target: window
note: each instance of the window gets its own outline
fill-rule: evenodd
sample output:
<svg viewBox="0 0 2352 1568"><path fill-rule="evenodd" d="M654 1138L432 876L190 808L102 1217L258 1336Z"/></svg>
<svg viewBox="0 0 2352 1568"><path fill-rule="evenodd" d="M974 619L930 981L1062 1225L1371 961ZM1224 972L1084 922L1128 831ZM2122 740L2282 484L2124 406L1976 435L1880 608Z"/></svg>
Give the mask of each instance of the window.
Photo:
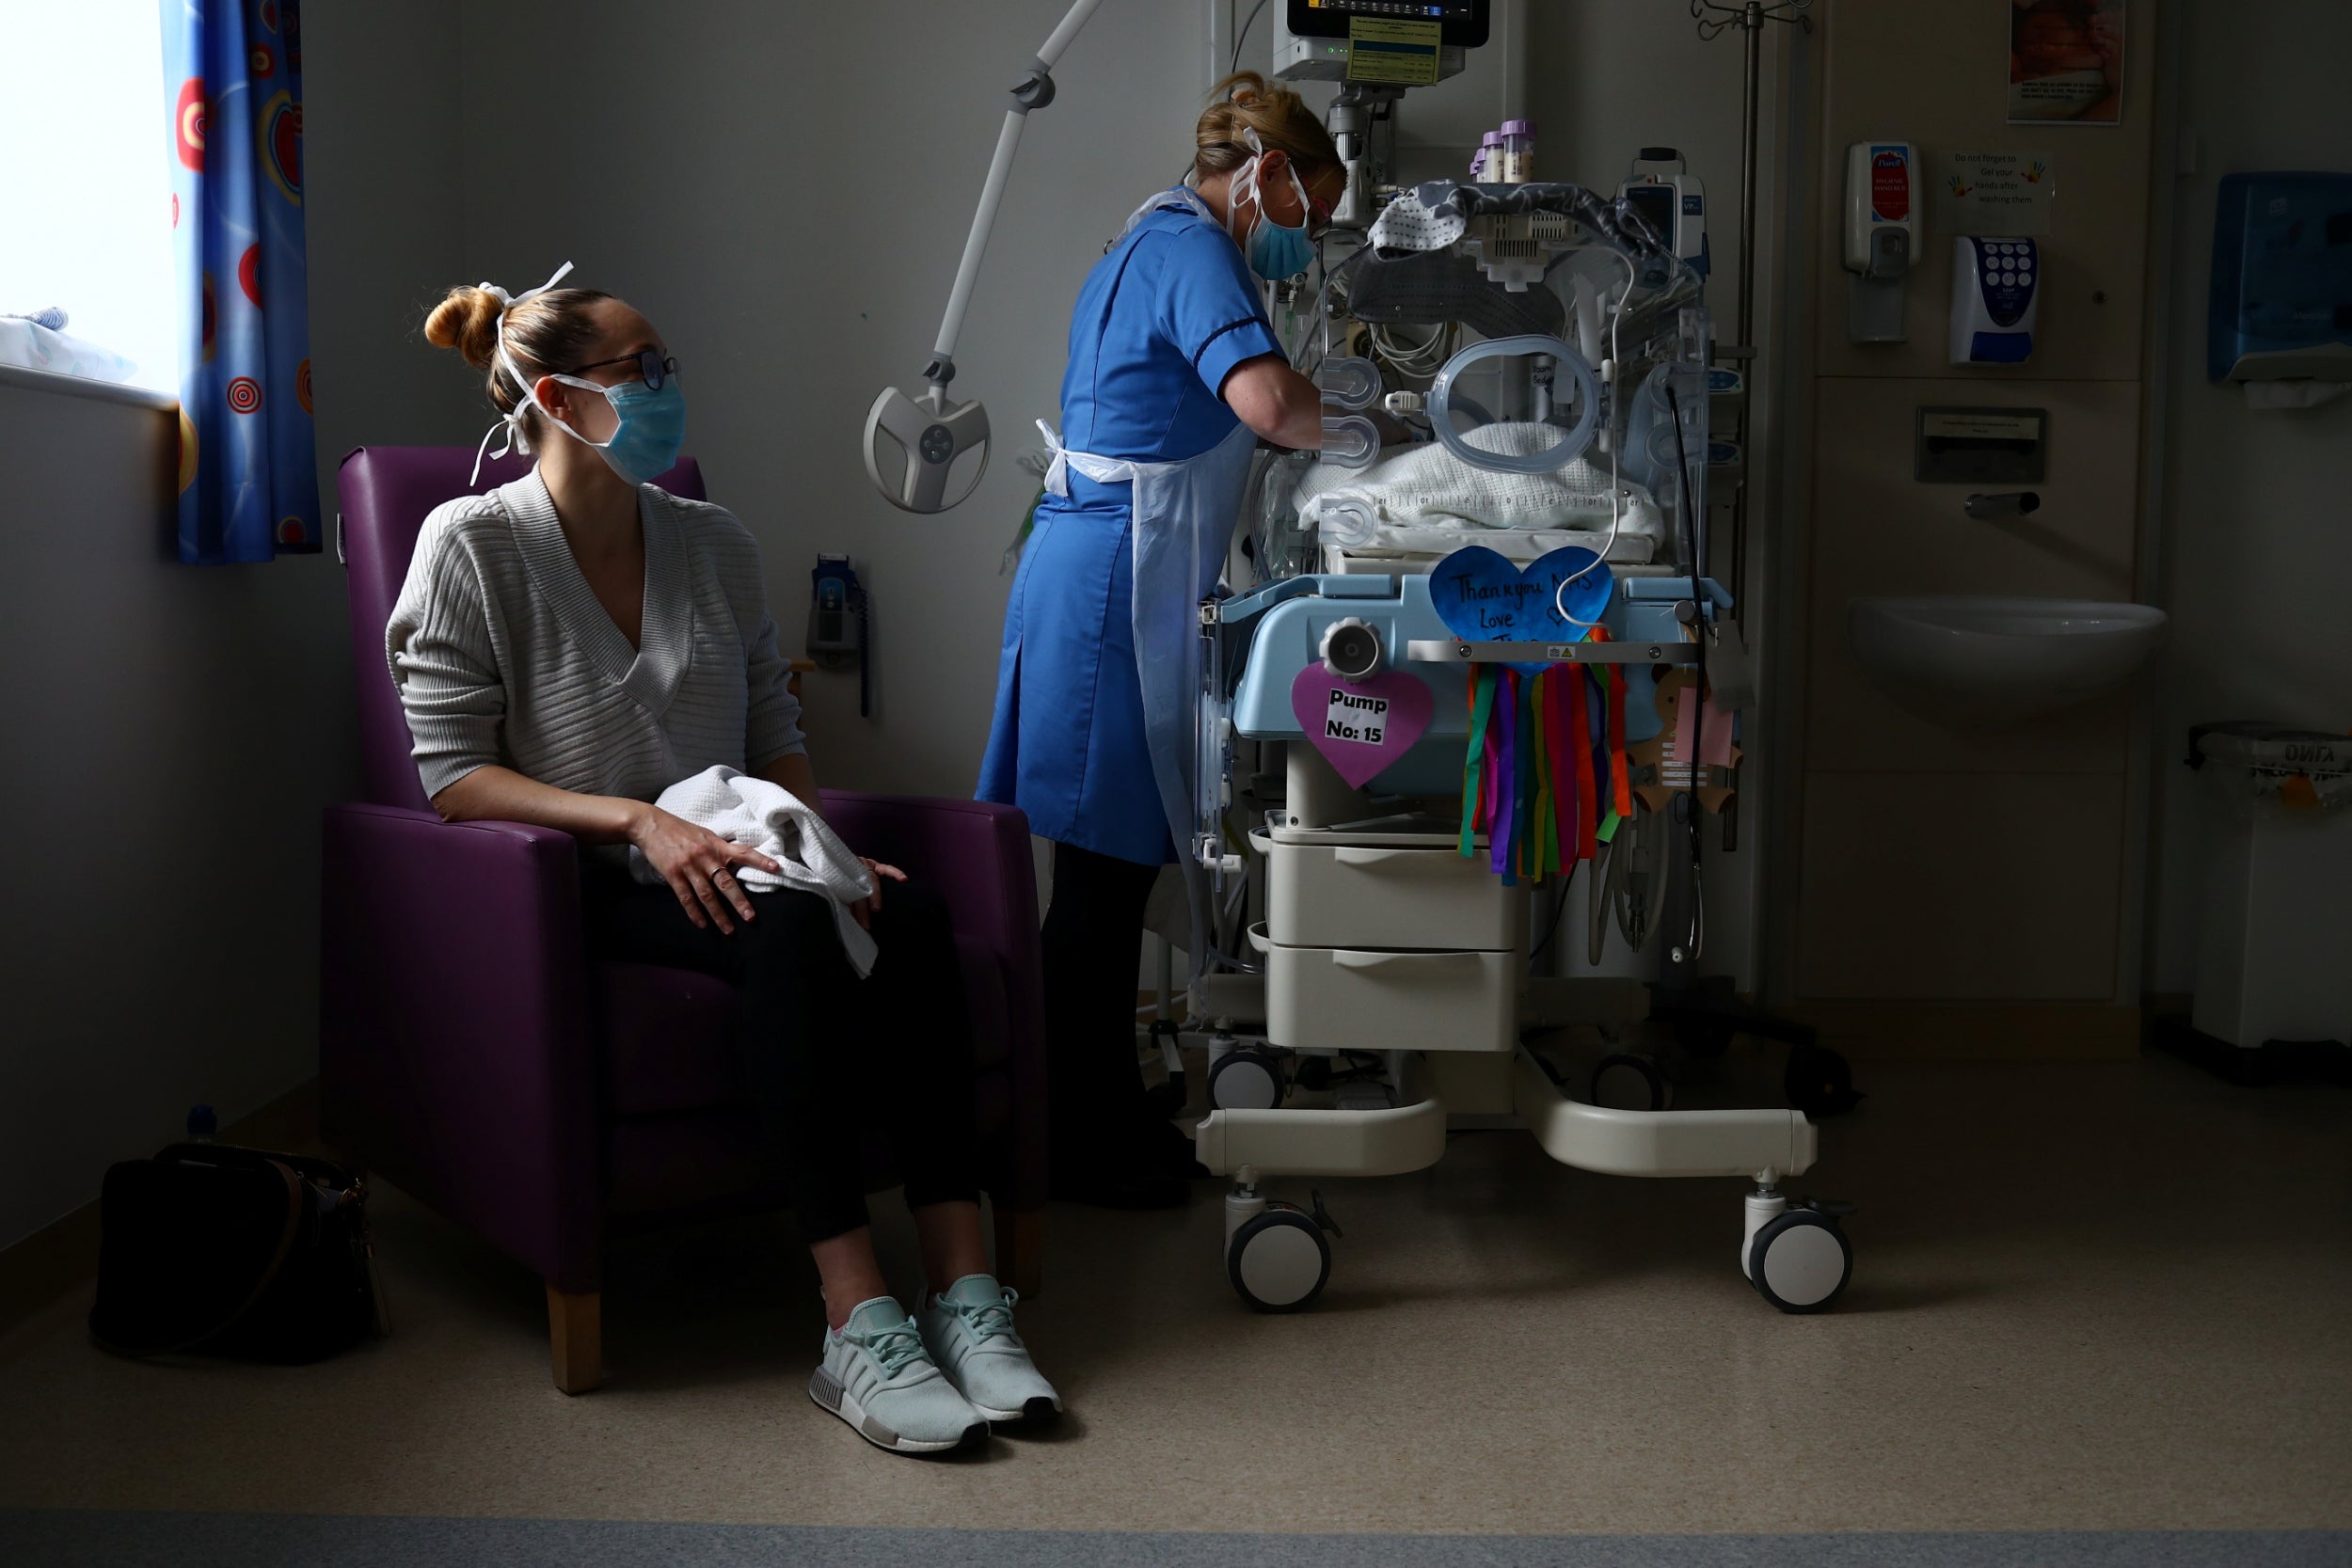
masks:
<svg viewBox="0 0 2352 1568"><path fill-rule="evenodd" d="M64 336L96 351L77 371L162 392L177 393L179 336L171 249L170 115L164 95L158 0L0 0L0 38L7 39L8 84L0 92L0 315L32 313L56 306L69 314ZM21 322L0 321L0 362L60 371L74 367L30 357L36 338Z"/></svg>

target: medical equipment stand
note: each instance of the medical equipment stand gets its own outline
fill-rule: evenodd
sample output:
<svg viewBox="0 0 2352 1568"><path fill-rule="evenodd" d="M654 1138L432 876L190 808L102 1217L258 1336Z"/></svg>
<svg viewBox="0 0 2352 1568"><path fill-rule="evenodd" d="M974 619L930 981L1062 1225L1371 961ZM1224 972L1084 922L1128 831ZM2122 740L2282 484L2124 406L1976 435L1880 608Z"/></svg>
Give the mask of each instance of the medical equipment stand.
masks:
<svg viewBox="0 0 2352 1568"><path fill-rule="evenodd" d="M1838 1222L1854 1212L1850 1204L1785 1197L1781 1182L1810 1168L1819 1148L1815 1125L1801 1110L1756 1109L1628 1111L1574 1100L1548 1062L1522 1045L1501 1051L1464 1040L1431 1040L1422 1050L1381 1052L1389 1102L1373 1107L1283 1108L1277 1093L1252 1105L1213 1104L1195 1133L1196 1157L1214 1174L1232 1175L1223 1243L1230 1281L1244 1300L1260 1310L1289 1313L1311 1306L1327 1283L1332 1263L1327 1235L1339 1234L1316 1194L1311 1210L1268 1201L1262 1191L1265 1176L1392 1176L1428 1168L1443 1158L1452 1117L1524 1129L1559 1163L1602 1174L1663 1178L1714 1176L1748 1179L1739 1259L1740 1270L1767 1301L1787 1313L1816 1313L1835 1306L1851 1275L1851 1245ZM1325 833L1351 795L1322 760L1293 745L1287 806L1274 833ZM1544 657L1562 663L1694 664L1696 644L1630 642L1535 644ZM1527 642L1478 642L1443 639L1409 641L1405 651L1412 661L1462 664L1524 661L1533 650ZM1447 961L1474 956L1455 953L1365 952L1332 955L1345 968ZM1239 1016L1247 990L1238 984L1216 992L1219 1008Z"/></svg>

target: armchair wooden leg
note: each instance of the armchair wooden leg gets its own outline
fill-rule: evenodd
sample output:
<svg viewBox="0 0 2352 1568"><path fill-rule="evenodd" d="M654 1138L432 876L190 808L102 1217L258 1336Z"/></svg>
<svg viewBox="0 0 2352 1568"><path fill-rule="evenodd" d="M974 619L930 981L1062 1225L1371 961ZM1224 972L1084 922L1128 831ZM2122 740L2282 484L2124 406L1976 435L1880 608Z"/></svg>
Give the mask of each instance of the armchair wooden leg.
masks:
<svg viewBox="0 0 2352 1568"><path fill-rule="evenodd" d="M1024 1299L1033 1299L1041 1293L1042 1273L1043 1210L1016 1211L998 1206L994 1211L996 1277L1019 1292Z"/></svg>
<svg viewBox="0 0 2352 1568"><path fill-rule="evenodd" d="M557 1388L568 1395L580 1395L600 1386L602 1379L600 1312L601 1301L599 1292L574 1294L562 1291L551 1284L547 1287L553 1376Z"/></svg>

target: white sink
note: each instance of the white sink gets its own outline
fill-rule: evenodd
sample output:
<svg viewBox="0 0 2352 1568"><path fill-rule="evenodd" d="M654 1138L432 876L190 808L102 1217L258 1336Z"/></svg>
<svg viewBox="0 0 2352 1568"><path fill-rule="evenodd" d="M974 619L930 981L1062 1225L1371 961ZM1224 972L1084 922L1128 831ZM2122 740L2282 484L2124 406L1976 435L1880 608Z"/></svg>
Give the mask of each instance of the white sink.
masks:
<svg viewBox="0 0 2352 1568"><path fill-rule="evenodd" d="M2029 597L1955 595L1855 598L1848 606L1848 639L1856 658L1873 684L1919 717L1946 725L1997 726L2070 707L2122 686L2138 670L2160 641L2168 616L2153 607L2126 603Z"/></svg>

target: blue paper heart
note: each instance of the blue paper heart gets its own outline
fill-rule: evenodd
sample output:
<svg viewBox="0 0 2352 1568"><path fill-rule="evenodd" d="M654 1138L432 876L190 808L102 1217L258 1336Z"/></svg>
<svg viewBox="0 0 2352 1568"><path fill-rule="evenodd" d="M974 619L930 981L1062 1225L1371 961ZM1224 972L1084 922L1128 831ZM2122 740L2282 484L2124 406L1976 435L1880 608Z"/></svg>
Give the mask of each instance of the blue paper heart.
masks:
<svg viewBox="0 0 2352 1568"><path fill-rule="evenodd" d="M1429 578L1434 609L1451 632L1465 641L1580 641L1586 634L1587 626L1599 620L1613 588L1613 576L1592 549L1575 546L1561 547L1522 569L1491 549L1474 545L1453 552L1434 565ZM1549 660L1511 665L1524 673L1545 669ZM1559 613L1563 603L1572 622Z"/></svg>

